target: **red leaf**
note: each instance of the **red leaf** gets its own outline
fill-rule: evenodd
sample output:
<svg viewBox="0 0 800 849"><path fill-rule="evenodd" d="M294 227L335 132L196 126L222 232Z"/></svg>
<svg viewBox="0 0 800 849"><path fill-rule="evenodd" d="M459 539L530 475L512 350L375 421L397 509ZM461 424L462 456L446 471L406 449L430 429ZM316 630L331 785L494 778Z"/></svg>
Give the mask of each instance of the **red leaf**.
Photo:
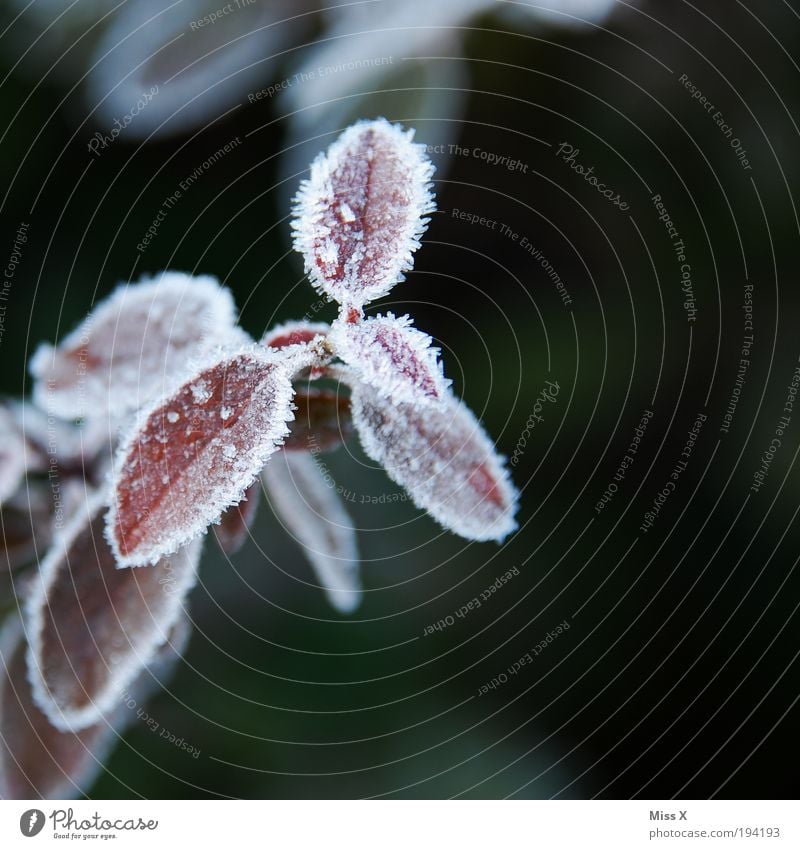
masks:
<svg viewBox="0 0 800 849"><path fill-rule="evenodd" d="M218 522L225 509L239 503L269 457L288 433L286 423L293 418L291 401L293 392L289 373L279 355L255 345L245 351L222 357L203 367L170 397L162 400L142 415L132 435L124 441L115 463L115 491L108 520L108 537L120 565L151 563L201 534L212 522Z"/></svg>
<svg viewBox="0 0 800 849"><path fill-rule="evenodd" d="M330 337L335 353L351 367L362 381L369 384L382 396L398 402L437 402L444 396L451 382L443 377L438 349L431 347L431 337L411 326L411 319L407 316L398 319L391 312L384 317L378 316L359 323L335 322Z"/></svg>
<svg viewBox="0 0 800 849"><path fill-rule="evenodd" d="M43 345L31 359L30 370L35 379L34 400L47 413L63 418L96 417L110 411L115 415L123 414L158 396L185 367L187 361L231 340L235 332L235 308L229 291L220 287L213 277L196 277L176 272L163 272L153 279L144 278L137 284L122 286L97 306L84 322L55 348Z"/></svg>
<svg viewBox="0 0 800 849"><path fill-rule="evenodd" d="M167 644L160 649L152 665L142 673L128 693L120 695L120 703L107 715L102 716L95 724L76 733L56 729L33 700L27 676L25 643L20 619L13 619L4 626L0 639L0 799L72 799L89 790L104 761L124 730L136 717L136 706L147 699L160 679L167 675L185 646L189 631L185 618L175 626Z"/></svg>
<svg viewBox="0 0 800 849"><path fill-rule="evenodd" d="M261 484L259 479L248 488L244 498L240 503L227 509L222 515L220 523L212 526L215 537L222 551L229 556L235 553L244 545L250 535L250 530L256 517L261 497Z"/></svg>
<svg viewBox="0 0 800 849"><path fill-rule="evenodd" d="M412 256L429 221L426 216L435 209L430 189L433 167L425 154L424 146L412 143L413 131L406 132L383 119L360 122L347 129L312 165L309 179L303 182L296 200L293 228L295 248L303 254L307 273L316 287L340 303L358 307L387 293L412 266Z"/></svg>
<svg viewBox="0 0 800 849"><path fill-rule="evenodd" d="M262 344L275 348L281 348L296 345L308 345L320 336L325 337L330 330L330 325L323 323L314 323L303 321L292 321L275 327L265 333L262 339Z"/></svg>
<svg viewBox="0 0 800 849"><path fill-rule="evenodd" d="M425 510L446 528L468 539L477 540L501 540L516 527L515 517L518 495L500 458L480 424L466 406L448 393L438 405L395 404L378 396L370 387L355 383L352 395L353 420L366 453L385 468L391 478L406 489L417 506Z"/></svg>
<svg viewBox="0 0 800 849"><path fill-rule="evenodd" d="M352 423L349 398L337 391L309 386L297 389L295 397L296 412L294 421L290 424L290 433L283 445L284 450L329 452L340 446L352 433Z"/></svg>
<svg viewBox="0 0 800 849"><path fill-rule="evenodd" d="M132 683L144 666L151 662L183 611L186 595L195 582L201 544L193 543L149 569L119 569L103 534L102 498L92 495L77 517L72 520L41 564L39 577L34 579L26 606L29 623L29 673L36 702L58 729L76 731L93 724L119 701L121 691Z"/></svg>
<svg viewBox="0 0 800 849"><path fill-rule="evenodd" d="M25 665L25 645L19 620L5 627L0 648L4 669L0 670L0 787L0 797L7 799L71 798L77 795L81 787L87 787L101 767L102 761L114 740L114 730L105 719L77 734L56 730L32 700Z"/></svg>

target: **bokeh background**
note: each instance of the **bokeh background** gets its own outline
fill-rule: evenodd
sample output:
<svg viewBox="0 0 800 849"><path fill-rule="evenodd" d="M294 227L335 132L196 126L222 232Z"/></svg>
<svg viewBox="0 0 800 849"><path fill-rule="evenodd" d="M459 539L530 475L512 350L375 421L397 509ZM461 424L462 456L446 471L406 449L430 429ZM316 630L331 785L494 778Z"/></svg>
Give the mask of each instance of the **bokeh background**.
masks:
<svg viewBox="0 0 800 849"><path fill-rule="evenodd" d="M165 268L215 275L235 293L243 327L255 335L280 320L334 316L310 287L290 242L290 200L313 155L354 118L384 116L414 128L436 163L436 212L411 275L371 311L407 312L441 344L447 373L507 457L519 451L512 475L522 491L519 531L503 544L470 544L438 529L352 442L325 460L360 531L365 599L354 616L340 616L328 606L300 552L265 502L246 548L228 560L209 543L190 606L194 635L173 679L147 707L158 722L201 752L196 758L133 722L87 794L96 798L249 797L782 797L796 794L798 667L800 406L796 409L759 492L749 488L773 437L800 354L797 278L800 14L789 0L668 2L426 3L389 0L322 7L318 3L154 3L81 0L70 3L0 3L0 259L5 268L21 223L29 228L10 287L0 347L0 390L13 397L30 391L25 362L40 340L58 340L116 285ZM685 468L650 528L642 524L677 464L698 415L706 417ZM596 509L647 410L653 413L633 463L601 512ZM565 621L569 626L516 675L480 696L483 688ZM659 195L685 246L691 310L672 239L652 198ZM753 340L749 367L738 385L747 286L752 284ZM453 614L510 570L519 571L480 608L459 619ZM560 388L533 428L529 420L546 380ZM620 201L608 200L574 166L589 167ZM4 609L15 616L14 583L4 575ZM164 203L194 174L143 244ZM133 115L138 98L155 86L159 92ZM450 616L454 624L425 635L427 627ZM729 428L723 419L735 391L738 399Z"/></svg>

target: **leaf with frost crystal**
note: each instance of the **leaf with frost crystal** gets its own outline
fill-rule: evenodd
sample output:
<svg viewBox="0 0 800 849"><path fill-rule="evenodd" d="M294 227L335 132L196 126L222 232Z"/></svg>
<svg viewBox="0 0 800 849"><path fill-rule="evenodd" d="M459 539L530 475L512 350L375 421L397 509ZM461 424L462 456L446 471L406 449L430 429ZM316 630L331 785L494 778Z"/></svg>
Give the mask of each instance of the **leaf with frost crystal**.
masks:
<svg viewBox="0 0 800 849"><path fill-rule="evenodd" d="M378 316L359 323L335 322L329 339L337 355L353 369L360 380L372 386L381 396L392 399L396 402L422 403L439 401L446 393L451 382L444 378L438 349L431 347L432 337L412 327L410 316L397 318L391 312L386 317Z"/></svg>
<svg viewBox="0 0 800 849"><path fill-rule="evenodd" d="M175 375L183 372L186 361L230 341L235 331L235 308L231 294L211 277L197 277L177 272L164 272L151 279L144 277L138 284L123 285L97 306L84 322L56 347L42 345L31 359L30 370L34 378L34 401L47 413L66 419L102 415L107 409L117 416L131 411L160 394L171 385Z"/></svg>
<svg viewBox="0 0 800 849"><path fill-rule="evenodd" d="M87 789L114 741L115 732L105 719L77 734L56 729L33 701L26 674L25 653L26 645L20 620L7 623L0 640L0 799L29 799L41 797L47 799L75 798L82 787Z"/></svg>
<svg viewBox="0 0 800 849"><path fill-rule="evenodd" d="M26 461L29 471L49 471L54 465L72 470L82 471L85 465L96 458L101 449L110 445L116 435L116 424L111 418L95 415L78 423L50 415L30 401L11 402L7 408L16 421L17 427L26 444Z"/></svg>
<svg viewBox="0 0 800 849"><path fill-rule="evenodd" d="M303 321L292 321L277 326L266 332L261 341L264 346L276 348L282 348L295 345L308 345L318 337L327 335L330 330L330 325L323 323L315 323Z"/></svg>
<svg viewBox="0 0 800 849"><path fill-rule="evenodd" d="M72 799L87 791L102 768L105 758L119 739L125 727L136 718L136 708L143 703L169 673L185 647L190 630L185 616L173 628L167 643L159 649L154 661L141 674L131 687L118 694L118 704L94 724L76 733L56 729L34 701L27 676L26 647L21 620L15 617L6 623L0 636L0 799Z"/></svg>
<svg viewBox="0 0 800 849"><path fill-rule="evenodd" d="M250 530L256 517L261 497L261 483L257 480L248 489L244 499L238 504L227 509L222 515L220 522L212 527L216 539L222 551L228 555L235 554L244 544L250 536Z"/></svg>
<svg viewBox="0 0 800 849"><path fill-rule="evenodd" d="M331 604L341 613L352 613L361 601L361 586L358 571L358 554L355 533L352 523L336 492L326 482L313 457L309 453L283 451L263 469L262 476L271 503L281 521L302 548Z"/></svg>
<svg viewBox="0 0 800 849"><path fill-rule="evenodd" d="M148 569L119 569L104 536L103 495L93 494L57 539L31 582L26 608L29 645L28 668L34 699L57 729L78 731L93 724L116 705L124 688L129 686L169 637L170 630L182 614L186 595L195 583L201 548L198 540Z"/></svg>
<svg viewBox="0 0 800 849"><path fill-rule="evenodd" d="M371 387L355 382L351 399L353 421L367 455L383 466L391 479L405 488L417 506L425 510L443 526L465 538L478 541L501 540L516 528L515 516L518 496L500 457L480 424L468 408L448 392L439 405L395 404L376 395Z"/></svg>
<svg viewBox="0 0 800 849"><path fill-rule="evenodd" d="M306 270L316 288L339 302L358 307L387 293L412 266L412 254L418 247L429 220L426 216L435 209L431 191L432 165L422 145L412 143L413 131L405 131L383 119L358 123L348 129L312 165L309 179L302 183L295 202L293 229L295 248L304 255Z"/></svg>
<svg viewBox="0 0 800 849"><path fill-rule="evenodd" d="M165 3L160 0L137 0L133 3L116 4L115 13L86 60L86 109L105 134L118 118L136 109L124 130L126 138L140 141L188 132L213 124L264 83L264 79L280 77L279 63L309 36L319 4L318 0L270 0L266 2L240 2L229 5L211 0L184 0L178 3ZM99 13L74 37L87 41L100 18ZM63 49L69 58L73 41L72 37ZM59 1L59 13L71 10ZM101 155L104 147L97 147L96 155Z"/></svg>
<svg viewBox="0 0 800 849"><path fill-rule="evenodd" d="M270 348L283 351L287 358L294 356L298 358L298 363L294 370L295 374L305 367L311 367L310 378L317 378L324 375L326 364L331 358L326 349L324 340L330 330L330 325L323 323L313 323L303 320L289 322L277 326L266 332L260 343Z"/></svg>
<svg viewBox="0 0 800 849"><path fill-rule="evenodd" d="M108 537L121 567L152 563L203 533L227 508L239 503L267 460L288 433L287 423L293 419L291 374L281 353L255 345L243 351L223 355L201 366L179 389L141 414L130 436L124 440L114 462L114 490L107 528Z"/></svg>

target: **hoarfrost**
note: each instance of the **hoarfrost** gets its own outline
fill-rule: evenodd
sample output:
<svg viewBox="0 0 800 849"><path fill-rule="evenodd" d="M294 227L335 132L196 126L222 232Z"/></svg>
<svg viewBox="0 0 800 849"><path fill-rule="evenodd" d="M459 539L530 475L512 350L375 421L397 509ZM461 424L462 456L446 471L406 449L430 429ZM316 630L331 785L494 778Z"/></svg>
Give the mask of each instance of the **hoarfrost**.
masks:
<svg viewBox="0 0 800 849"><path fill-rule="evenodd" d="M304 321L291 321L276 326L266 332L262 339L262 344L269 347L280 348L296 345L307 345L311 343L318 337L327 335L330 330L329 324L319 322L315 323Z"/></svg>
<svg viewBox="0 0 800 849"><path fill-rule="evenodd" d="M114 462L114 492L107 525L108 539L122 567L154 562L202 533L227 507L239 503L266 461L288 433L287 423L293 419L291 379L279 354L254 344L244 350L222 354L197 367L198 371L170 397L161 400L142 413L131 434L124 440ZM202 406L196 405L194 388L205 384L209 396ZM190 425L170 423L166 411L179 410L181 419ZM224 420L220 413L224 407L232 411ZM162 475L168 476L169 485L162 484Z"/></svg>
<svg viewBox="0 0 800 849"><path fill-rule="evenodd" d="M147 700L163 678L169 675L188 640L190 629L185 614L174 627L167 641L130 687L117 694L117 704L109 711L99 716L98 721L76 733L56 729L34 701L27 675L25 634L21 619L12 614L0 633L0 738L5 743L0 748L0 799L77 799L91 787L109 752L136 715L123 700L132 697L138 705Z"/></svg>
<svg viewBox="0 0 800 849"><path fill-rule="evenodd" d="M351 399L353 420L366 453L385 468L390 478L405 488L417 506L425 510L443 526L465 538L478 541L501 540L514 530L518 496L502 460L480 424L468 408L448 391L440 404L423 406L405 403L395 404L379 397L370 386L355 383Z"/></svg>
<svg viewBox="0 0 800 849"><path fill-rule="evenodd" d="M231 555L240 549L249 537L251 528L256 516L261 498L261 483L258 478L249 488L244 499L238 504L229 508L222 514L219 524L213 525L213 531L219 545L224 553Z"/></svg>
<svg viewBox="0 0 800 849"><path fill-rule="evenodd" d="M153 658L182 613L185 597L195 582L201 547L199 540L181 549L176 555L145 570L118 569L113 552L104 538L102 509L106 497L96 494L87 499L61 535L57 535L32 584L26 607L29 643L28 670L35 702L57 729L78 731L95 723L118 702L121 693Z"/></svg>
<svg viewBox="0 0 800 849"><path fill-rule="evenodd" d="M310 177L302 183L295 201L293 229L295 248L304 255L306 270L316 288L338 302L359 306L386 294L412 266L412 253L418 249L429 220L426 216L435 209L431 188L433 166L425 154L424 146L412 143L413 130L405 131L383 119L360 122L350 127L312 164Z"/></svg>
<svg viewBox="0 0 800 849"><path fill-rule="evenodd" d="M438 349L431 347L432 337L412 327L410 316L397 318L391 313L358 323L335 322L330 335L330 341L337 355L350 365L360 379L371 386L382 396L398 402L419 403L438 401L445 395L451 382L444 378Z"/></svg>
<svg viewBox="0 0 800 849"><path fill-rule="evenodd" d="M123 285L97 306L84 322L56 347L42 345L31 359L30 370L34 380L34 399L41 408L66 419L97 415L107 410L120 417L160 394L183 370L188 360L205 354L216 346L227 343L235 333L235 310L230 291L219 286L214 278L166 271L151 279L144 277L137 284Z"/></svg>

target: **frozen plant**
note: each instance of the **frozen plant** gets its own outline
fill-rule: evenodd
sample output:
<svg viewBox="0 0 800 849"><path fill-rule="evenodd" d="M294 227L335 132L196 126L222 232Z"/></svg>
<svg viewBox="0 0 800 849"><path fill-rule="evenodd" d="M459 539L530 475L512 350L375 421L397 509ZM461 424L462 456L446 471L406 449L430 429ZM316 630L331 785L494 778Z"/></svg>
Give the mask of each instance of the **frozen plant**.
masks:
<svg viewBox="0 0 800 849"><path fill-rule="evenodd" d="M347 614L359 603L358 555L354 529L335 493L325 483L314 454L336 448L354 427L366 453L443 527L471 540L501 540L514 529L517 494L493 445L474 416L453 393L430 337L414 327L409 316L365 315L364 306L388 293L409 269L434 206L431 190L432 165L410 132L381 120L356 123L315 161L295 200L294 242L315 288L340 306L331 325L298 321L271 328L258 343L236 325L232 295L211 278L168 272L117 290L56 347L42 346L32 358L33 400L1 409L9 454L0 455L0 489L4 513L25 514L24 482L31 512L36 495L40 521L54 525L49 552L33 573L23 576L24 617L7 625L0 645L6 678L0 685L0 796L69 795L82 784L129 715L129 709L179 653L186 629L185 599L195 582L204 537L210 526L225 551L235 550L248 535L263 484L273 507L304 550L333 606ZM59 486L59 521L53 521L37 472ZM43 745L61 772L40 761ZM17 569L8 547L6 569ZM53 445L59 461L53 477Z"/></svg>

